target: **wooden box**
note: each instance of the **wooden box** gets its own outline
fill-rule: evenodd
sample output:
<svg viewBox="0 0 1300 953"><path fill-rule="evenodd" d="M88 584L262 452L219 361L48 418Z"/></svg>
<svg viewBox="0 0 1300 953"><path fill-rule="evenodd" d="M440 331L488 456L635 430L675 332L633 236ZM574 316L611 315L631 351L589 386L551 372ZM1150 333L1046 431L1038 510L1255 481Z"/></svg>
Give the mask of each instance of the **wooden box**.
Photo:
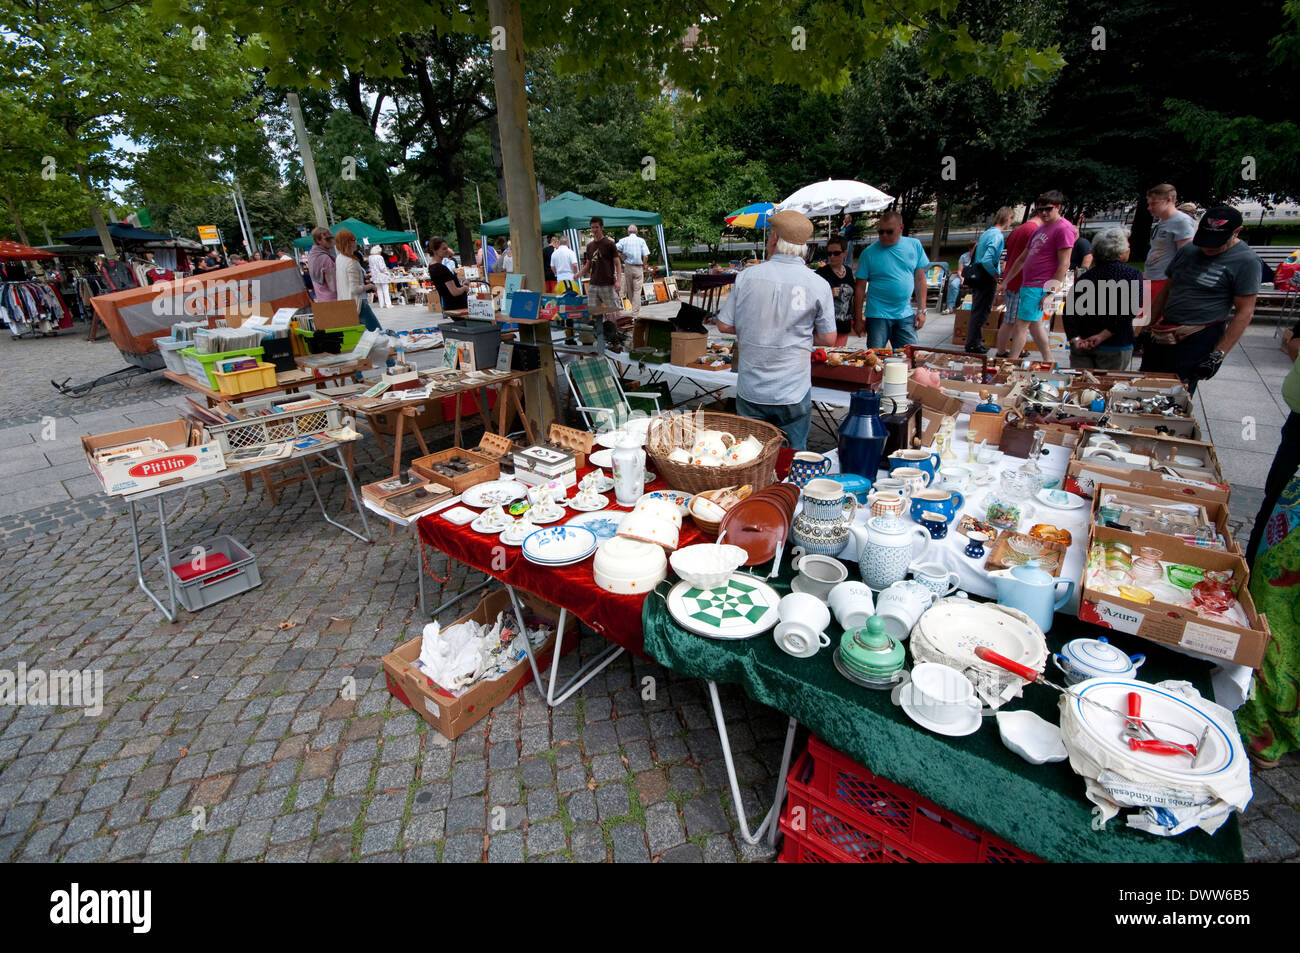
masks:
<svg viewBox="0 0 1300 953"><path fill-rule="evenodd" d="M455 493L459 494L473 485L498 479L500 475L500 466L497 460L480 454L473 450L461 448L452 448L416 458L411 464L411 470L418 476L429 482L435 482L450 486ZM478 468L459 475L453 476L440 473L432 469L433 464L449 460L457 456L482 465Z"/></svg>

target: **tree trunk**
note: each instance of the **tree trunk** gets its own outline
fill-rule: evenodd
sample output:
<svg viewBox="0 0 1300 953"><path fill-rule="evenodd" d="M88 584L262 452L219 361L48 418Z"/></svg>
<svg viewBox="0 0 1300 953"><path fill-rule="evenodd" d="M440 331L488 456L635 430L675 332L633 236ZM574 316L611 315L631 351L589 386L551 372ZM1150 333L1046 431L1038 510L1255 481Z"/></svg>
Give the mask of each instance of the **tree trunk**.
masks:
<svg viewBox="0 0 1300 953"><path fill-rule="evenodd" d="M1150 247L1151 228L1154 223L1143 193L1139 199L1132 224L1130 236L1130 258L1134 261L1145 261Z"/></svg>
<svg viewBox="0 0 1300 953"><path fill-rule="evenodd" d="M18 212L12 196L6 194L6 199L10 209L13 221L20 243L27 245L31 244L26 235L22 220Z"/></svg>
<svg viewBox="0 0 1300 953"><path fill-rule="evenodd" d="M947 222L949 214L949 204L942 193L937 193L936 198L936 209L929 258L933 261L942 260L942 248L947 226Z"/></svg>
<svg viewBox="0 0 1300 953"><path fill-rule="evenodd" d="M543 272L541 226L531 139L528 126L522 17L518 3L510 0L487 0L492 28L501 27L505 38L504 49L493 49L493 66L498 128L515 270L524 274L526 287L542 291ZM554 356L549 325L524 326L539 348L542 374L526 377L527 412L537 425L536 436L544 440L550 424L558 415L558 397Z"/></svg>
<svg viewBox="0 0 1300 953"><path fill-rule="evenodd" d="M460 254L462 263L472 265L474 261L473 247L474 235L470 225L459 205L454 213L454 223L456 238L456 249Z"/></svg>
<svg viewBox="0 0 1300 953"><path fill-rule="evenodd" d="M498 122L489 124L489 135L493 164L496 178L498 198L502 205L507 205L507 191L502 150L502 143ZM500 107L498 107L498 115L500 115Z"/></svg>

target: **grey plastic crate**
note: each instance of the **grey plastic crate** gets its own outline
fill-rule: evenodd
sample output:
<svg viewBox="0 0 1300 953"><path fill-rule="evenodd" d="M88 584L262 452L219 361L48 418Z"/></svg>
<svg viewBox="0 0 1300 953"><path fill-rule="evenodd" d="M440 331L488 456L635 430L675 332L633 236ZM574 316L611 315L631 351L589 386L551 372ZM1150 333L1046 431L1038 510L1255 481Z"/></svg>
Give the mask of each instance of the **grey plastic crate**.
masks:
<svg viewBox="0 0 1300 953"><path fill-rule="evenodd" d="M231 560L229 564L185 580L177 578L170 566L165 566L165 571L172 575L171 582L176 588L180 604L190 612L197 612L215 603L255 588L261 584L260 572L254 555L232 537L223 535L214 538L203 545L202 550L208 554L220 554Z"/></svg>

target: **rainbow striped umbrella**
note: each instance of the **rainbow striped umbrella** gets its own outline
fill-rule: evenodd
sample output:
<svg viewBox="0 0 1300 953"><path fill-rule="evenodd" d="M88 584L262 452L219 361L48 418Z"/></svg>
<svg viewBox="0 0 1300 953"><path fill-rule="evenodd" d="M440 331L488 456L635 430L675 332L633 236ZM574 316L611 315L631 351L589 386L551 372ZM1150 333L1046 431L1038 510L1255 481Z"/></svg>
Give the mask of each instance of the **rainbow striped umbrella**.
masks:
<svg viewBox="0 0 1300 953"><path fill-rule="evenodd" d="M775 209L774 203L758 202L737 210L726 216L724 220L728 225L758 229L765 229L768 224L768 219Z"/></svg>

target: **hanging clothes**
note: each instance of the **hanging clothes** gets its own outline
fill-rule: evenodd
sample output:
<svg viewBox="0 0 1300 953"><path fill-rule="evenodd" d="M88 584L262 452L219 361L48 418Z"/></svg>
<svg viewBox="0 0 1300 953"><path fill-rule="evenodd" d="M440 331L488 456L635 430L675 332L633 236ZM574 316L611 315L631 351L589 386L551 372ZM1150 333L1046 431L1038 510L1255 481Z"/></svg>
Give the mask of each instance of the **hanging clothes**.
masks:
<svg viewBox="0 0 1300 953"><path fill-rule="evenodd" d="M58 327L71 326L71 317L57 291L46 282L30 280L19 282L5 282L0 285L0 317L14 337L28 334L47 333Z"/></svg>
<svg viewBox="0 0 1300 953"><path fill-rule="evenodd" d="M101 274L108 285L111 291L121 291L141 286L133 270L127 263L117 259L111 260L101 260L98 266Z"/></svg>

